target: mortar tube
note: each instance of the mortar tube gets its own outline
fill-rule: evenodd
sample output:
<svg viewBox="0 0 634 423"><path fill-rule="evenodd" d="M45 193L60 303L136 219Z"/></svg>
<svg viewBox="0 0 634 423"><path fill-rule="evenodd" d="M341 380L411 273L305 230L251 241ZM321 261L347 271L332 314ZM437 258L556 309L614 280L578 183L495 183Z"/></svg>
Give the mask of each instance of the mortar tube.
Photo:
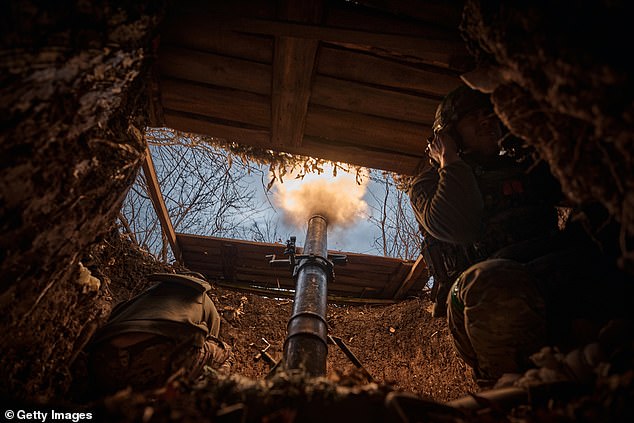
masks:
<svg viewBox="0 0 634 423"><path fill-rule="evenodd" d="M329 277L332 273L332 264L328 261L327 244L327 220L323 216L315 215L309 219L303 254L304 258L299 261L296 268L296 285L293 309L287 328L287 336L284 347L284 357L286 369L303 369L308 375L313 377L326 375L327 341L327 324L326 320L327 302L327 284Z"/></svg>

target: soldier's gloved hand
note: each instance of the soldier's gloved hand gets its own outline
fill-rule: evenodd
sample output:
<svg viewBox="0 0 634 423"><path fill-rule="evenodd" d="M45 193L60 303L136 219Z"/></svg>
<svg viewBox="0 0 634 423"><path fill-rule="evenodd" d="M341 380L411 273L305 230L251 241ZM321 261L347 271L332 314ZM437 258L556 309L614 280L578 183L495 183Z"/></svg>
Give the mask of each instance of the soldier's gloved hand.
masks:
<svg viewBox="0 0 634 423"><path fill-rule="evenodd" d="M428 140L427 152L431 159L439 163L441 169L442 168L456 161L460 158L458 154L458 148L456 142L450 134L445 130L441 130Z"/></svg>

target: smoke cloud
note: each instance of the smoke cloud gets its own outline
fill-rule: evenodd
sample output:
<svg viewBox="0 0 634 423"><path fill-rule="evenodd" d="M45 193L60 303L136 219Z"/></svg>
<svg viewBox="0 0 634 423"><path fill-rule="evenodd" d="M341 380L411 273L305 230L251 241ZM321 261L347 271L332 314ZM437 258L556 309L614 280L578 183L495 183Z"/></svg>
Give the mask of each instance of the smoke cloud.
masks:
<svg viewBox="0 0 634 423"><path fill-rule="evenodd" d="M322 215L328 220L329 226L336 226L342 228L348 227L356 223L358 219L362 218L367 215L368 205L363 199L367 186L368 177L364 178L361 184L357 184L355 176L341 171L336 177L332 176L332 168L326 168L322 174L308 174L302 179L295 179L287 180L281 184L276 184L275 193L273 198L275 203L283 212L286 223L299 227L305 225L310 217L316 214Z"/></svg>

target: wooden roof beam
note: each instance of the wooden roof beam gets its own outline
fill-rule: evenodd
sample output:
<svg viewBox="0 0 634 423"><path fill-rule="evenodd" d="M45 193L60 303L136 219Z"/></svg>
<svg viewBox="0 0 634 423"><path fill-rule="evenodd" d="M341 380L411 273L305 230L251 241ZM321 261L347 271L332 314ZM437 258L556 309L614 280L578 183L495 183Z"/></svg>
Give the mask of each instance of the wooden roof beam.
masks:
<svg viewBox="0 0 634 423"><path fill-rule="evenodd" d="M148 188L148 192L151 202L158 217L162 230L166 237L169 243L175 258L177 262L182 263L182 256L181 249L179 244L170 218L161 192L152 158L150 149L146 141L146 147L145 156L142 164L142 168L145 176Z"/></svg>
<svg viewBox="0 0 634 423"><path fill-rule="evenodd" d="M414 175L419 170L421 165L428 163L428 158L421 155L410 155L386 149L366 147L362 145L355 145L346 140L338 139L329 140L324 138L305 136L301 147L294 147L286 146L278 148L279 151L354 164L366 167L391 171L403 174ZM216 120L206 117L165 109L165 125L177 130L202 134L264 148L269 148L269 132L263 128L240 127ZM422 133L419 139L424 139L426 134Z"/></svg>
<svg viewBox="0 0 634 423"><path fill-rule="evenodd" d="M275 39L273 62L273 73L271 89L271 145L276 148L285 145L296 147L301 146L309 102L314 68L319 40L300 38L289 35L278 35ZM323 5L321 0L285 0L281 2L278 14L279 18L302 22L317 23L321 20Z"/></svg>
<svg viewBox="0 0 634 423"><path fill-rule="evenodd" d="M419 255L417 259L407 275L394 295L394 299L398 300L403 298L408 291L421 276L427 267L422 255Z"/></svg>
<svg viewBox="0 0 634 423"><path fill-rule="evenodd" d="M301 145L311 91L311 83L318 43L317 41L305 40L289 37L277 37L275 46L272 87L271 122L271 144L275 147L286 145L297 147Z"/></svg>
<svg viewBox="0 0 634 423"><path fill-rule="evenodd" d="M448 31L444 38L427 38L420 36L371 32L362 30L332 27L290 22L273 21L264 19L244 18L227 21L224 25L232 30L252 34L272 35L278 37L290 37L308 40L316 40L352 46L357 45L381 48L403 54L426 59L429 64L451 69L457 58L468 56L464 42L459 36Z"/></svg>

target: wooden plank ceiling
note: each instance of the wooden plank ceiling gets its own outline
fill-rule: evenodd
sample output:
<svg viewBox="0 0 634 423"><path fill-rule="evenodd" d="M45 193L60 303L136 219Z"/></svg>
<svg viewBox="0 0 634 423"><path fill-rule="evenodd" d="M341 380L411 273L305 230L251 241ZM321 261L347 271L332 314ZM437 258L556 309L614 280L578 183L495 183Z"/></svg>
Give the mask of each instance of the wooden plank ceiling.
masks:
<svg viewBox="0 0 634 423"><path fill-rule="evenodd" d="M462 2L435 0L367 0L354 2L339 0L289 0L273 1L251 0L213 1L180 0L172 2L161 28L157 72L159 99L151 104L152 124L224 139L241 144L338 161L410 175L427 162L422 145L430 130L436 107L441 98L460 83L458 75L471 67L471 60L457 30L462 10ZM155 183L150 185L156 192L157 212L164 215L166 234L187 267L223 284L237 288L253 290L285 295L294 285L288 270L270 268L265 255L282 253L284 246L181 234L175 234L161 204L160 187ZM429 277L421 256L416 262L348 253L349 265L336 268L336 278L329 288L330 297L374 301L394 300L420 291Z"/></svg>
<svg viewBox="0 0 634 423"><path fill-rule="evenodd" d="M270 1L242 0L201 2L181 0L173 3L161 28L158 69L161 98L155 125L222 138L239 143L409 174L425 161L422 143L429 131L440 98L460 83L458 75L469 68L471 60L457 30L463 2L390 0L353 2L340 0L298 0Z"/></svg>
<svg viewBox="0 0 634 423"><path fill-rule="evenodd" d="M281 244L262 243L184 234L177 234L177 238L184 261L189 269L199 272L223 286L278 296L290 296L295 285L289 268L270 267L266 256L274 254L279 258L286 258L282 255L286 246ZM342 253L347 255L348 264L335 266L335 277L332 283L328 283L328 294L331 301L343 301L364 300L369 303L400 299L420 292L429 278L428 271L420 259L415 262L386 257L349 253ZM330 251L329 254L343 254L337 251ZM297 254L302 254L299 247Z"/></svg>

